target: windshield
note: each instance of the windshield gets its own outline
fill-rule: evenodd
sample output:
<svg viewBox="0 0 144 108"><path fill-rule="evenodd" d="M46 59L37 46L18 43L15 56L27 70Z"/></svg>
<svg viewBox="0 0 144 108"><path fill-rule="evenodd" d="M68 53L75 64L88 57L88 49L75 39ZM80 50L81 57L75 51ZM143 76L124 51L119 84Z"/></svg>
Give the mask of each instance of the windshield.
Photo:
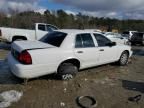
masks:
<svg viewBox="0 0 144 108"><path fill-rule="evenodd" d="M65 38L67 34L62 32L53 32L49 33L46 35L41 39L39 41L50 44L57 47L61 47L60 46Z"/></svg>

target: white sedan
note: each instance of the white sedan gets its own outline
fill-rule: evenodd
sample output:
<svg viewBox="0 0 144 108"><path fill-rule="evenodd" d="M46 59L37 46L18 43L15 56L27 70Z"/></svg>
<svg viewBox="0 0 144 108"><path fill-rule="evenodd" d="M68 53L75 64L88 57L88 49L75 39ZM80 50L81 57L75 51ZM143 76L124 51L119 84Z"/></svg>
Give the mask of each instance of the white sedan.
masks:
<svg viewBox="0 0 144 108"><path fill-rule="evenodd" d="M112 41L118 43L116 44L121 44L130 45L130 44L129 40L125 37L124 38L121 34L117 33L110 32L106 32L105 35L105 36L111 40Z"/></svg>
<svg viewBox="0 0 144 108"><path fill-rule="evenodd" d="M63 79L69 79L74 77L78 71L78 70L95 66L114 62L118 62L121 65L126 65L130 56L132 55L131 47L130 46L122 45L118 45L114 42L112 42L102 34L98 32L95 32L83 30L59 30L48 34L39 41L17 41L12 44L11 48L11 53L9 53L8 58L8 62L12 73L18 77L26 79L33 78L53 73L55 73Z"/></svg>

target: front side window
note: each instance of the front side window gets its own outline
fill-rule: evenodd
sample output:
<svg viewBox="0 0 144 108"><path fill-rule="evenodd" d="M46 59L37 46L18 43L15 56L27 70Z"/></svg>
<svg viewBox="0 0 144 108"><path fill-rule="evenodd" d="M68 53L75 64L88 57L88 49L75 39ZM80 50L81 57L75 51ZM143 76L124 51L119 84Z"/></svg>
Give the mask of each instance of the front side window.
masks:
<svg viewBox="0 0 144 108"><path fill-rule="evenodd" d="M83 34L79 34L76 36L76 40L75 47L78 48L84 48L91 47L95 47L93 40L90 34L89 33L85 33Z"/></svg>
<svg viewBox="0 0 144 108"><path fill-rule="evenodd" d="M107 38L104 36L100 34L94 34L95 39L96 38L98 45L98 46L103 47L104 46L108 46L109 42L110 43L112 42Z"/></svg>
<svg viewBox="0 0 144 108"><path fill-rule="evenodd" d="M60 46L67 35L66 33L60 32L51 32L53 33L49 33L46 35L41 39L39 40L45 43L47 43L57 47L61 47Z"/></svg>

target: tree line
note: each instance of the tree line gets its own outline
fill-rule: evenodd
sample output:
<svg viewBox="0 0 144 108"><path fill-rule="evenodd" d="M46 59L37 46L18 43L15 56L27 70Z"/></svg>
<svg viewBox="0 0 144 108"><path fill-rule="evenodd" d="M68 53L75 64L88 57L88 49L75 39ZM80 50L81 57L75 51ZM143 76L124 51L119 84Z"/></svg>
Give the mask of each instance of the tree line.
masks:
<svg viewBox="0 0 144 108"><path fill-rule="evenodd" d="M133 20L129 19L123 20L113 18L109 18L101 17L102 18L85 15L84 15L81 13L76 14L76 15L71 14L67 14L64 10L51 11L47 10L43 13L45 14L38 13L40 12L29 11L18 13L19 12L14 12L9 16L4 13L0 13L0 26L8 27L21 28L28 29L32 29L32 25L35 23L47 23L52 24L56 26L61 29L65 28L66 29L98 29L110 31L113 29L115 29L119 31L134 30L136 30L144 32L144 20Z"/></svg>

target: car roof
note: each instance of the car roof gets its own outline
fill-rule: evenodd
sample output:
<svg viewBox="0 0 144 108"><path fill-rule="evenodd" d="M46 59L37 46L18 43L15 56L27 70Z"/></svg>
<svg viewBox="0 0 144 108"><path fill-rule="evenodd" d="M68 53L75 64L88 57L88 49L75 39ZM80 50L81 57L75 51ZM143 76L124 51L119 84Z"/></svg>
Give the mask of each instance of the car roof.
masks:
<svg viewBox="0 0 144 108"><path fill-rule="evenodd" d="M57 30L54 31L56 31L63 32L69 34L74 34L87 33L97 33L102 34L99 32L97 32L93 30L87 30L83 29L85 30L77 29L61 29Z"/></svg>

